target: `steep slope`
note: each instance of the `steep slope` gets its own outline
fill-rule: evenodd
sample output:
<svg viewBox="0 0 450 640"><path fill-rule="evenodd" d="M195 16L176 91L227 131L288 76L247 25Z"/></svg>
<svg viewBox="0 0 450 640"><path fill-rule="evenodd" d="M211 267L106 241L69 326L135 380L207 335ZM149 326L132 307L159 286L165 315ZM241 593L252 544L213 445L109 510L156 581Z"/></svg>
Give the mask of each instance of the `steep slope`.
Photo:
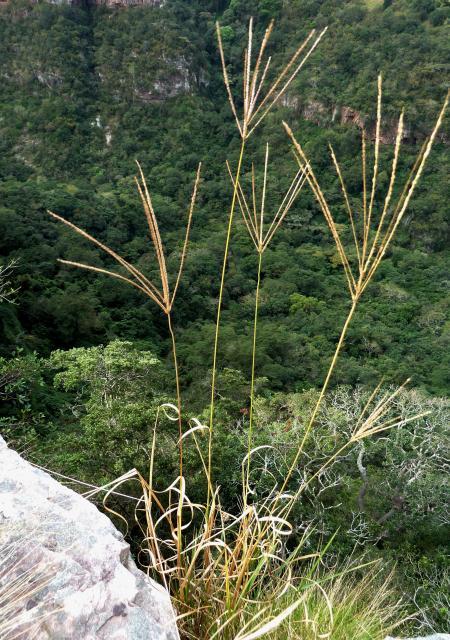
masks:
<svg viewBox="0 0 450 640"><path fill-rule="evenodd" d="M175 268L192 177L198 160L203 159L205 170L188 263L176 311L182 361L188 380L201 380L208 368L225 214L230 192L223 161L235 156L237 143L222 82L214 35L214 19L220 16L231 72L239 83L241 46L249 14L255 15L258 35L272 16L278 20L271 51L284 60L312 26L330 26L325 40L287 96L284 107L273 113L251 151L259 162L266 138L273 144L273 196L282 191L294 168L280 122L285 117L306 143L332 202L340 203L339 188L327 156L327 142L331 139L339 153L355 199L360 193L359 125L363 120L370 131L373 122L376 75L381 70L385 77L385 115L382 184L386 183L395 118L404 104L408 126L402 175L428 130L445 94L448 54L448 7L441 0L380 2L307 0L246 2L168 0L163 6L112 10L102 7L35 5L15 0L0 11L1 136L0 249L5 256L21 258L15 280L21 288L17 307L0 307L2 353L18 347L46 352L53 348L102 343L116 335L154 345L164 354L167 338L159 313L138 296L117 284L56 265L57 256L108 265L92 248L46 219L45 208L54 209L152 270L153 260L141 258L148 248L144 222L132 181L136 157L144 164L169 252L169 266ZM439 393L447 386L449 329L446 284L448 270L445 172L448 126L442 134L398 240L352 329L339 374L341 382L367 381L380 373L397 380L413 373L417 384ZM262 292L259 371L273 387L299 388L318 383L332 351L336 328L343 314L342 279L323 221L310 195L305 192L267 256ZM256 267L250 244L242 234L234 238L226 294L223 364L248 371L250 345L249 334ZM295 306L299 295L313 298L319 303L308 310Z"/></svg>

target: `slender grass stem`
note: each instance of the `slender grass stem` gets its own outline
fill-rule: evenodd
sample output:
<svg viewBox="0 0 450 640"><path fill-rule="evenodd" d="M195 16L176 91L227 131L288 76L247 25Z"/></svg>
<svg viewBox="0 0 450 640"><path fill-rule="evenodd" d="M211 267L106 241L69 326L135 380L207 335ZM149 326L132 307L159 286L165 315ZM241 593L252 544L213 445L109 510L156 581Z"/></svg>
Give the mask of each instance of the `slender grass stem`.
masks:
<svg viewBox="0 0 450 640"><path fill-rule="evenodd" d="M179 372L175 335L173 329L171 315L170 311L167 315L168 327L172 343L172 353L174 365L178 415L179 437L179 467L180 489L180 499L178 503L177 514L177 550L178 560L177 565L179 573L181 568L182 536L182 510L183 502L181 498L183 491L183 456L182 421L181 408L182 410Z"/></svg>
<svg viewBox="0 0 450 640"><path fill-rule="evenodd" d="M318 398L304 434L284 481L281 489L280 494L284 492L302 452L307 439L313 426L334 370L348 330L359 300L359 296L355 296L344 324L332 359ZM295 499L291 501L291 505L294 503Z"/></svg>
<svg viewBox="0 0 450 640"><path fill-rule="evenodd" d="M179 467L180 479L183 474L183 442L182 437L183 433L182 428L182 418L181 411L182 407L180 385L180 379L175 336L172 324L171 313L167 313L167 317L168 327L171 338L172 346L172 353L174 365L176 388L177 405L178 413L179 437Z"/></svg>
<svg viewBox="0 0 450 640"><path fill-rule="evenodd" d="M253 431L254 398L255 380L256 351L258 315L259 309L259 298L261 278L262 257L263 253L260 249L258 256L258 262L257 283L255 297L255 305L253 329L252 359L251 378L250 401L249 426L248 437L247 466L246 478L245 476L244 480L243 494L244 500L244 508L247 504L248 493L249 485L250 463Z"/></svg>
<svg viewBox="0 0 450 640"><path fill-rule="evenodd" d="M208 484L208 497L207 504L209 505L211 497L211 482L212 460L212 438L213 432L214 410L215 391L217 370L217 359L221 316L224 286L229 247L233 220L238 192L239 182L244 154L246 139L244 134L242 138L238 164L234 184L233 193L229 216L222 268L217 311L213 355L213 362L211 386L211 396L209 426L208 455L208 472L210 481Z"/></svg>

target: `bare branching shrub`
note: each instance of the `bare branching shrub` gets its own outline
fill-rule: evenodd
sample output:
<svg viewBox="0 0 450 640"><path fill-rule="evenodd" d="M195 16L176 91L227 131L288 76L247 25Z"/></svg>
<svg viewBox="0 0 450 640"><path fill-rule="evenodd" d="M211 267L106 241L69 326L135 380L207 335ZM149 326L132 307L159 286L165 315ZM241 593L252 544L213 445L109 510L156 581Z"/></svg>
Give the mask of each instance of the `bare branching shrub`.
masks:
<svg viewBox="0 0 450 640"><path fill-rule="evenodd" d="M16 260L12 260L5 265L0 265L0 303L3 302L14 303L16 293L18 292L18 288L15 288L10 279L12 273L17 265L18 261Z"/></svg>

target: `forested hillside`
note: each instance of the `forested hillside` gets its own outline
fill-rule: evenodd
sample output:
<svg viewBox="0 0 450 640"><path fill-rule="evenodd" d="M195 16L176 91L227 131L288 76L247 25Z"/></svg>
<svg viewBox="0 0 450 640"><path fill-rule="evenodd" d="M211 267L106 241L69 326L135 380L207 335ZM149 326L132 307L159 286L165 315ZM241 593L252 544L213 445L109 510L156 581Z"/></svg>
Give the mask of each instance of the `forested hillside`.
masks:
<svg viewBox="0 0 450 640"><path fill-rule="evenodd" d="M208 370L224 228L224 209L231 191L224 160L235 158L236 148L214 37L214 20L220 17L229 58L236 61L248 16L254 14L260 32L272 16L278 20L272 48L286 56L311 27L330 26L324 40L283 101L286 106L272 113L261 136L272 143L271 191L275 200L296 168L280 125L282 117L291 124L313 157L329 196L341 205L337 178L328 157L327 142L334 143L356 198L360 191L359 119L369 128L375 116L376 75L383 72L385 115L382 180L386 183L398 110L405 106L407 133L403 169L427 132L444 96L448 65L448 8L439 0L379 2L320 2L311 0L219 3L170 0L162 9L148 8L115 11L11 2L0 13L1 115L1 254L20 260L13 279L20 290L16 307L1 308L1 350L5 356L18 347L47 354L53 349L98 344L115 337L137 340L164 355L167 346L159 312L133 292L115 283L56 265L57 256L103 265L104 259L82 241L49 220L46 209L58 212L133 259L141 259L148 246L134 180L136 158L142 163L153 192L173 264L181 243L187 198L197 161L204 164L199 206L195 214L191 247L176 314L184 370L192 384L202 379ZM445 252L448 229L444 157L447 145L438 143L398 239L352 329L339 372L341 383L370 381L375 372L397 381L413 374L415 384L435 393L444 393L448 382L448 265ZM295 390L319 384L345 310L338 294L342 278L318 208L305 190L267 254L263 273L260 341L260 375L266 377L270 388ZM237 236L230 259L222 363L248 374L249 334L256 269L249 240ZM445 128L440 140L449 140Z"/></svg>
<svg viewBox="0 0 450 640"><path fill-rule="evenodd" d="M54 471L100 486L133 469L147 470L151 425L157 422L162 402L175 402L171 339L163 312L152 301L119 280L61 264L59 258L111 270L117 268L111 257L47 214L51 210L96 237L159 282L158 265L134 178L139 160L147 179L166 252L169 283L176 281L194 177L200 160L202 169L186 261L173 310L185 419L196 415L207 424L211 390L212 353L228 212L233 189L225 164L237 165L240 143L223 80L215 26L218 19L232 88L238 94L243 82L242 54L251 15L258 44L272 18L276 25L266 53L275 57L268 79L274 77L312 28L327 30L316 50L247 146L242 173L242 184L251 185L252 161L261 187L266 141L270 150L266 208L273 212L298 169L283 122L287 122L306 151L344 237L351 240L346 207L328 146L332 144L345 176L350 204L361 216L362 181L361 132L367 130L369 167L373 161L377 106L377 75L384 77L379 182L373 201L381 209L389 186L399 113L404 109L405 125L396 179L404 185L421 146L432 129L447 93L450 52L450 9L446 0L166 0L162 7L105 8L12 0L0 5L0 426L8 441ZM447 630L449 616L446 495L449 486L441 473L448 461L447 423L450 370L448 152L450 128L447 114L405 216L371 284L360 300L305 450L305 461L295 462L287 489L295 491L309 472L315 480L293 510L295 543L311 530L311 547L333 539L333 554L365 549L371 557L400 560L395 587L414 605L421 630ZM264 254L261 278L256 364L254 445L272 449L260 455L261 475L252 479L255 496L265 495L272 480L279 482L307 425L350 306L340 257L316 199L306 184ZM214 479L221 488L221 502L234 513L240 508L241 462L246 457L254 313L258 259L239 213L235 216L226 271L216 390ZM380 402L411 376L410 390L401 390L386 415L404 425L332 456L369 402ZM165 487L177 476L177 428L167 420L154 464L155 483ZM200 503L206 484L196 450L186 445L189 491ZM135 544L140 534L129 512L131 539ZM333 461L324 476L320 466L328 453Z"/></svg>

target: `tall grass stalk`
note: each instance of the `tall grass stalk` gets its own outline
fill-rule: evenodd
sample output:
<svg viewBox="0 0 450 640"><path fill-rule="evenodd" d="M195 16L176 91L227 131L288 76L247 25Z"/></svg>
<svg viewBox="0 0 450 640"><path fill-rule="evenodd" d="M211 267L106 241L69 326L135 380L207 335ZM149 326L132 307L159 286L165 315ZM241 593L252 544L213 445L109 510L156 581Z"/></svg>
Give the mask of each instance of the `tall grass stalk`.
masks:
<svg viewBox="0 0 450 640"><path fill-rule="evenodd" d="M244 504L247 504L248 494L250 490L250 473L251 455L253 436L254 395L255 391L256 352L257 346L257 330L258 322L259 300L261 278L262 262L262 251L258 251L258 256L257 279L257 284L255 292L255 299L254 314L252 348L251 378L250 401L249 425L248 432L247 459L246 475L243 479L244 493Z"/></svg>
<svg viewBox="0 0 450 640"><path fill-rule="evenodd" d="M350 223L357 264L351 265L350 253L346 247L327 201L305 152L288 125L284 121L284 126L293 144L299 166L305 172L309 184L319 204L335 242L343 267L351 299L351 306L345 321L333 356L318 398L301 441L281 488L281 494L285 490L302 453L309 434L313 426L344 343L347 332L361 297L376 273L404 215L421 176L432 147L443 121L449 100L448 93L429 138L424 143L397 200L396 204L392 206L392 198L396 181L396 174L404 126L403 110L399 118L389 185L383 203L375 217L375 199L379 167L379 151L381 136L382 112L382 79L380 74L378 81L377 113L372 176L372 185L368 205L367 200L366 132L362 132L362 163L363 185L362 220L359 226L356 215L350 204L347 188L334 149L330 146L330 154L338 176ZM377 216L377 220L373 228L373 221Z"/></svg>
<svg viewBox="0 0 450 640"><path fill-rule="evenodd" d="M257 194L254 164L252 164L251 179L251 193L250 201L240 183L236 185L229 163L226 164L234 188L237 192L237 198L243 221L258 255L257 278L253 326L251 374L250 402L246 473L243 474L243 493L244 505L246 505L250 490L249 481L253 435L254 401L256 362L258 314L262 264L263 255L273 239L276 232L280 227L300 193L306 181L306 175L304 169L299 169L294 177L277 210L272 216L272 220L267 227L265 218L269 160L269 145L266 143L265 159L264 163L262 191L260 199Z"/></svg>
<svg viewBox="0 0 450 640"><path fill-rule="evenodd" d="M236 173L236 180L233 192L227 227L224 253L222 263L218 303L216 315L215 332L214 338L212 370L209 425L208 448L208 478L212 479L212 446L214 415L216 384L218 349L224 288L228 255L237 195L237 186L239 182L243 159L245 148L245 138L243 137L241 143L239 158ZM212 496L210 490L210 482L208 482L208 503Z"/></svg>
<svg viewBox="0 0 450 640"><path fill-rule="evenodd" d="M201 163L198 165L190 203L188 209L188 216L184 241L177 274L173 288L170 286L167 269L165 253L151 197L143 171L141 167L137 162L139 173L135 180L142 203L159 269L160 285L156 285L139 270L106 245L102 243L88 233L54 212L48 211L51 216L72 229L110 256L127 272L130 278L119 273L83 263L65 260L58 260L64 264L96 272L121 280L136 288L156 303L166 316L171 342L174 365L177 405L177 417L179 432L179 478L183 478L183 443L182 408L178 362L177 358L176 341L172 321L172 310L184 267L189 240L192 220L200 178Z"/></svg>
<svg viewBox="0 0 450 640"><path fill-rule="evenodd" d="M302 68L319 43L328 28L323 29L316 37L315 28L311 31L272 83L266 82L272 59L270 55L265 61L264 56L275 22L271 21L264 35L253 65L253 17L249 21L247 45L243 55L243 90L241 98L243 106L242 115L239 115L229 78L221 34L220 24L216 22L216 32L224 82L229 102L241 140L238 162L233 181L234 185L229 214L221 273L213 350L208 447L208 476L212 477L212 449L218 352L224 287L231 234L242 168L247 140L286 91ZM208 502L211 496L208 491Z"/></svg>

